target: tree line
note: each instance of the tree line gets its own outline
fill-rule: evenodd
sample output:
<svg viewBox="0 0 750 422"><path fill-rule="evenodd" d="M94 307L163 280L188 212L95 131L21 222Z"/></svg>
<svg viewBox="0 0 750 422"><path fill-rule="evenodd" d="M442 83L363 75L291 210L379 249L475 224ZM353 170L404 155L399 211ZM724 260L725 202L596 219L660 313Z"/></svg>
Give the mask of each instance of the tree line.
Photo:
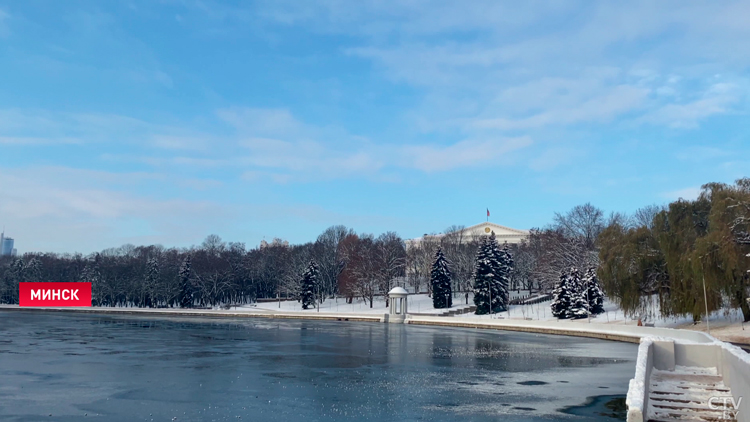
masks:
<svg viewBox="0 0 750 422"><path fill-rule="evenodd" d="M27 253L20 257L0 257L0 303L18 303L18 283L25 282L62 281L67 282L90 282L92 286L92 302L94 306L171 307L209 307L232 304L247 304L263 298L299 298L302 274L312 260L317 266L316 301L337 295L351 300L355 297L364 298L371 305L377 293L389 290L394 280L403 278L406 265L405 242L395 233L389 232L379 235L359 234L343 226L332 226L319 235L315 241L292 246L279 239L248 250L243 243L223 241L218 235L209 235L200 245L187 248L165 248L159 245L143 246L125 245L84 256L80 254Z"/></svg>
<svg viewBox="0 0 750 422"><path fill-rule="evenodd" d="M733 184L710 183L703 186L699 198L643 207L630 215L613 212L607 215L600 209L588 203L554 215L551 223L545 227L532 229L526 241L503 247L513 265L504 265L504 277L499 294L476 282L479 269L478 251L482 253L486 239L467 239L464 226L450 226L442 236L426 236L409 244L392 231L377 236L360 233L341 225L328 228L312 242L292 246L278 239L248 250L244 243L227 242L212 234L200 245L181 249L157 245L141 246L125 245L84 256L80 254L27 253L20 257L0 257L0 303L18 303L18 283L26 281L91 281L94 305L153 307L176 306L211 306L248 303L265 298L300 298L302 276L313 260L315 264L315 300L323 301L330 297L361 298L372 307L375 297L389 291L396 284L408 285L417 292L437 290L439 307L451 303L450 295L468 291L482 291L503 297L508 290L550 293L559 288L572 269L595 270L607 297L629 314L652 312L655 297L662 315L692 315L696 320L707 310L741 308L746 321L750 321L750 308L747 303L750 271L750 179L744 178ZM431 282L438 251L451 266L437 284ZM486 300L487 313L503 307Z"/></svg>

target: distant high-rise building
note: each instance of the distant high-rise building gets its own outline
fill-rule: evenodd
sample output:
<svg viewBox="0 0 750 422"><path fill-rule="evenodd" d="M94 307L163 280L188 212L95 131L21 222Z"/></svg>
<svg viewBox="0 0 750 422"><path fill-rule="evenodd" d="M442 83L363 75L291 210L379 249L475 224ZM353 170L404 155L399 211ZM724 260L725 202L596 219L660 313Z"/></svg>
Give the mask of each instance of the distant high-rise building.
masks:
<svg viewBox="0 0 750 422"><path fill-rule="evenodd" d="M9 237L5 237L3 231L0 235L0 256L9 256L13 255L14 250L14 239Z"/></svg>

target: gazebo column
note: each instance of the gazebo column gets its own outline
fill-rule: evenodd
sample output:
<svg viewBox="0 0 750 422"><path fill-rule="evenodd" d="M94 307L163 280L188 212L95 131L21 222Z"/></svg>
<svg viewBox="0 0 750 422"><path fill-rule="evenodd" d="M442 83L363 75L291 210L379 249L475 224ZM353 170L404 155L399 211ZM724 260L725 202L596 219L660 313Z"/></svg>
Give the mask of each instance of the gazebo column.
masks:
<svg viewBox="0 0 750 422"><path fill-rule="evenodd" d="M393 323L404 323L408 309L408 298L407 300L408 293L403 287L394 287L388 294L391 301L388 322Z"/></svg>

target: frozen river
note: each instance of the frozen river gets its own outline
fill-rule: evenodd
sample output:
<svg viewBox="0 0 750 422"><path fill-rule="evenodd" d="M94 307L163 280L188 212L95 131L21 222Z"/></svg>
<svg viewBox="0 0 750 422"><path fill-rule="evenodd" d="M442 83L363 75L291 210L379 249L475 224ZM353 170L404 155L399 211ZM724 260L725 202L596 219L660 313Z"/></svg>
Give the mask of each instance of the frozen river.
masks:
<svg viewBox="0 0 750 422"><path fill-rule="evenodd" d="M321 322L290 320L129 317L82 314L0 311L0 421L77 421L84 420L131 421L432 421L492 421L613 420L634 370L637 345L589 339L496 331L346 322Z"/></svg>

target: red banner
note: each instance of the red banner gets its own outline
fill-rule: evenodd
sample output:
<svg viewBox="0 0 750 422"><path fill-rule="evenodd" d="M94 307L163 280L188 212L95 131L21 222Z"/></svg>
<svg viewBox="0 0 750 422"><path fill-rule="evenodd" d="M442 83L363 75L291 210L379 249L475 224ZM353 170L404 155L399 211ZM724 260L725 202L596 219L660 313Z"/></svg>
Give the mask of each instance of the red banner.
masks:
<svg viewBox="0 0 750 422"><path fill-rule="evenodd" d="M91 283L79 282L23 282L19 284L19 305L22 307L92 307L92 302Z"/></svg>

